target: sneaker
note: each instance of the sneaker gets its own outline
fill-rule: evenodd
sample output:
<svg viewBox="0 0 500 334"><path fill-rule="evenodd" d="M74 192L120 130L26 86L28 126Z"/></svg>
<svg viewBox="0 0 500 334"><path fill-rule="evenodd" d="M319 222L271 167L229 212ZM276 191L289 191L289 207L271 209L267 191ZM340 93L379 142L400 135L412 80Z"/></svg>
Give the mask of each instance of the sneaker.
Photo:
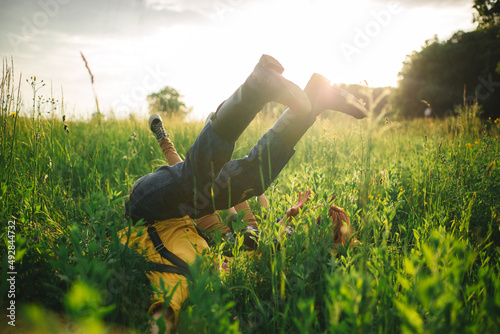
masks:
<svg viewBox="0 0 500 334"><path fill-rule="evenodd" d="M163 126L161 117L157 114L151 115L148 121L149 127L155 136L158 142L162 141L161 140L169 137L169 134L167 134Z"/></svg>

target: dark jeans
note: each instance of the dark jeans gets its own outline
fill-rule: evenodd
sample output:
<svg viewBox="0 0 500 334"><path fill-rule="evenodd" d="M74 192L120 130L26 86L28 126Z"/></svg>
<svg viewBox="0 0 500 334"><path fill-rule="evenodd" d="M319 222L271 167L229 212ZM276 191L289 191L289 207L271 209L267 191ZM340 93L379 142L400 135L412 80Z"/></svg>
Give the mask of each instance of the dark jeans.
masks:
<svg viewBox="0 0 500 334"><path fill-rule="evenodd" d="M136 221L140 219L155 221L183 217L187 215L195 219L212 213L218 210L228 209L254 196L261 195L278 175L293 155L295 150L283 144L272 130L268 131L251 150L247 156L241 159L230 160L234 149L234 144L223 141L212 129L211 124L207 123L188 152L184 161L171 166L166 165L136 181L131 190L129 200L126 204L126 215Z"/></svg>

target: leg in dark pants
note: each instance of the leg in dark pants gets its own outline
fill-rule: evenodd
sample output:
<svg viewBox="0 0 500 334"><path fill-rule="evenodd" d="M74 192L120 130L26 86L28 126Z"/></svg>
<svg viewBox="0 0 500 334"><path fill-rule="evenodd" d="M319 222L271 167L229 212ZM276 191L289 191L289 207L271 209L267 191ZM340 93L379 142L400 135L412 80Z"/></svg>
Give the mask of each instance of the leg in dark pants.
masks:
<svg viewBox="0 0 500 334"><path fill-rule="evenodd" d="M243 158L229 161L235 145L221 141L207 124L195 143L190 149L185 161L177 163L173 166L163 166L153 173L138 181L139 184L134 187L130 197L130 203L134 203L132 219L161 220L189 215L192 218L198 218L218 210L228 209L235 205L255 196L261 195L274 180L294 154L294 150L284 144L272 130L268 131L251 150L247 156ZM202 154L200 159L197 153L201 151L212 151L211 155Z"/></svg>
<svg viewBox="0 0 500 334"><path fill-rule="evenodd" d="M213 173L217 173L231 158L234 148L234 143L229 143L222 140L213 132L211 125L207 123L186 155L186 160L178 163L173 166L163 166L154 172L139 179L134 185L130 193L130 199L126 206L127 214L130 210L130 217L135 221L142 218L151 221L182 217L186 215L196 218L192 213L183 212L182 208L186 205L196 207L195 195L200 193L205 185L210 185L215 178Z"/></svg>
<svg viewBox="0 0 500 334"><path fill-rule="evenodd" d="M171 166L163 166L154 172L139 179L134 185L130 193L130 200L126 205L126 212L132 219L161 220L189 215L194 218L211 213L218 209L227 209L232 206L222 205L223 200L216 200L216 196L211 194L217 180L230 182L233 177L242 173L240 169L248 173L250 166L256 166L258 152L253 153L241 163L226 164L230 161L234 147L234 143L248 125L267 102L277 101L306 113L310 111L311 106L308 98L299 87L282 77L283 68L274 58L264 55L244 84L237 89L230 98L223 103L205 126L186 156L186 160ZM235 204L240 203L231 199L242 196L245 189L238 185L235 195L228 195L228 202ZM245 176L236 177L235 184L243 184L239 180ZM274 178L270 172L266 179ZM229 182L227 189L231 189ZM220 192L225 194L228 190ZM257 181L252 181L252 186Z"/></svg>
<svg viewBox="0 0 500 334"><path fill-rule="evenodd" d="M271 129L265 134L244 158L232 160L226 163L215 177L208 179L203 179L203 175L199 175L195 177L197 181L195 189L197 189L195 200L190 203L184 203L180 206L183 213L192 217L200 217L218 210L222 210L227 209L252 197L261 195L267 188L272 183L294 154L294 150L283 143Z"/></svg>

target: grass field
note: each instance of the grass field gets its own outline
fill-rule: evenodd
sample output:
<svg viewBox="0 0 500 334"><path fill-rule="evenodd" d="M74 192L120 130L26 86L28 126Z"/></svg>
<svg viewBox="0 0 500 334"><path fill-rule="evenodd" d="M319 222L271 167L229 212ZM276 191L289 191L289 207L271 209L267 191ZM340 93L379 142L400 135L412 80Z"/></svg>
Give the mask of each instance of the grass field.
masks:
<svg viewBox="0 0 500 334"><path fill-rule="evenodd" d="M218 275L202 258L192 268L194 278L188 299L182 308L177 332L182 333L317 333L496 333L500 332L500 120L479 120L476 106L457 109L457 116L444 121L436 120L395 121L385 117L355 121L341 115L333 115L331 120L319 120L296 147L296 154L266 193L271 207L263 210L254 199L250 201L263 231L257 257L250 254L238 243L231 245L216 238L210 243L217 256L234 255L230 276ZM153 291L144 275L145 264L142 258L118 242L117 231L131 224L123 218L125 199L132 182L166 162L145 120L92 119L89 123L62 119L62 110L49 98L39 98L24 116L20 116L15 89L6 83L2 85L0 173L1 177L1 305L4 310L15 300L17 330L29 332L144 332L147 328L149 300ZM323 207L313 208L316 203L325 203L332 194L336 196L335 202L349 213L359 246L330 252L322 235L330 233L325 225L315 225L315 217L327 214ZM278 253L271 241L279 233L275 223L297 199L298 190L312 189L314 198L293 223L297 229L293 239L283 239ZM165 122L179 153L185 154L204 124L173 120ZM243 157L273 122L258 117L238 142L234 157ZM10 286L8 271L15 271L15 298L9 297ZM9 318L3 316L0 328L7 329ZM15 248L15 259L7 256Z"/></svg>

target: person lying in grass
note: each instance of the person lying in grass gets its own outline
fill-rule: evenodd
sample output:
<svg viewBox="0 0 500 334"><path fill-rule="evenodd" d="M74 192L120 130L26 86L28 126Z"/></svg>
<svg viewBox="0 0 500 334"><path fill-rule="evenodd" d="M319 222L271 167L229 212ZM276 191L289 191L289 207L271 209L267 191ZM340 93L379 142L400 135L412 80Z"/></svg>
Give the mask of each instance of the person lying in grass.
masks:
<svg viewBox="0 0 500 334"><path fill-rule="evenodd" d="M150 309L154 319L158 319L165 313L165 319L166 325L169 330L176 324L179 310L183 301L188 297L187 280L182 276L170 273L152 271L146 275L159 291L163 290L159 279L163 280L165 291L172 291L176 285L181 283L172 293L172 299L165 311L165 300L162 294L156 294ZM246 234L252 237L253 242L257 242L259 231L257 221L246 201L233 207L225 213L219 211L196 220L196 228L209 232L212 236L217 228L227 237L233 232L230 226L224 223L223 217L231 215L235 216L243 210L243 220L248 226ZM332 205L329 210L328 217L332 218L332 225L334 236L334 245L339 244L345 245L350 239L350 221L345 211L336 206ZM141 227L136 227L129 245L134 247L151 261L159 263L166 263L154 249L154 245L149 237L138 233ZM297 203L287 210L284 219L279 220L291 234L291 229L289 225L292 219L297 216L311 197L311 190L306 190L303 197L299 190ZM169 165L173 165L182 161L168 135L160 137L159 144ZM172 242L167 246L174 254L183 255L186 245L180 246ZM168 226L164 229L160 229L160 236L162 240L174 239ZM267 199L264 194L258 197L263 208L268 206ZM228 262L219 263L219 269L224 270L229 274ZM153 115L150 119L150 130L152 121L161 122L161 118L157 115ZM158 333L157 323L152 323L152 333ZM194 249L188 244L187 249L194 253ZM317 223L321 224L321 217L317 217ZM125 234L121 241L126 242ZM250 248L255 247L246 243ZM201 249L208 249L204 245Z"/></svg>
<svg viewBox="0 0 500 334"><path fill-rule="evenodd" d="M239 212L243 211L242 220L246 225L245 238L252 241L245 243L251 248L255 247L257 233L259 233L257 221L246 201L231 208L225 212L219 211L196 219L196 228L206 231L213 235L218 228L225 237L232 238L233 231L230 225L223 222L230 220L222 217L237 216ZM183 277L176 274L156 271L152 271L146 275L158 290L162 291L160 280L162 280L167 291L172 291L172 298L166 311L165 318L167 328L171 329L177 322L179 310L183 301L188 297L187 280ZM195 254L208 248L198 236L191 236L190 240L198 239L199 241L197 249L183 243L178 243L179 239L184 240L186 235L184 231L177 240L175 233L170 226L163 227L156 227L161 238L168 249L182 258L186 257L185 252ZM129 246L134 247L146 257L149 261L157 263L167 263L155 249L155 245L149 237L140 232L142 227L136 227L129 239L127 234L123 233L122 242L126 243L130 239ZM168 164L173 165L182 161L168 135L159 135L157 139ZM154 319L161 317L164 312L165 299L163 295L155 294L154 300L149 312L153 314ZM300 192L298 203L287 211L283 222L288 221L299 213L310 196L309 190L303 200ZM162 125L160 115L154 115L149 120L150 128L155 134ZM267 207L267 199L263 193L259 198L262 206ZM219 265L219 269L228 271L228 262L225 261ZM152 327L153 334L159 331L157 325L153 322ZM191 225L188 232L193 232ZM155 127L150 126L153 122ZM174 286L178 287L173 291ZM168 244L167 240L172 240Z"/></svg>
<svg viewBox="0 0 500 334"><path fill-rule="evenodd" d="M141 221L147 225L148 235L137 236L130 244L151 245L155 247L146 247L150 261L166 265L154 269L168 274L168 286L176 287L167 311L166 318L169 326L176 323L179 306L187 296L188 263L194 262L196 256L208 248L206 241L197 233L192 219L200 218L220 210L230 209L236 203L242 203L252 197L261 195L275 179L293 155L295 145L311 126L322 111L330 109L338 110L357 118L366 118L363 105L349 94L330 85L329 81L320 75L313 74L304 91L281 75L284 70L280 62L264 54L248 78L208 119L205 126L186 155L186 159L171 166L166 165L138 179L131 188L126 207L126 217L135 222ZM264 105L273 101L289 106L273 126L258 142L245 158L231 160L235 142ZM159 129L156 138L167 135ZM169 249L179 250L174 255ZM162 286L159 280L152 283Z"/></svg>

